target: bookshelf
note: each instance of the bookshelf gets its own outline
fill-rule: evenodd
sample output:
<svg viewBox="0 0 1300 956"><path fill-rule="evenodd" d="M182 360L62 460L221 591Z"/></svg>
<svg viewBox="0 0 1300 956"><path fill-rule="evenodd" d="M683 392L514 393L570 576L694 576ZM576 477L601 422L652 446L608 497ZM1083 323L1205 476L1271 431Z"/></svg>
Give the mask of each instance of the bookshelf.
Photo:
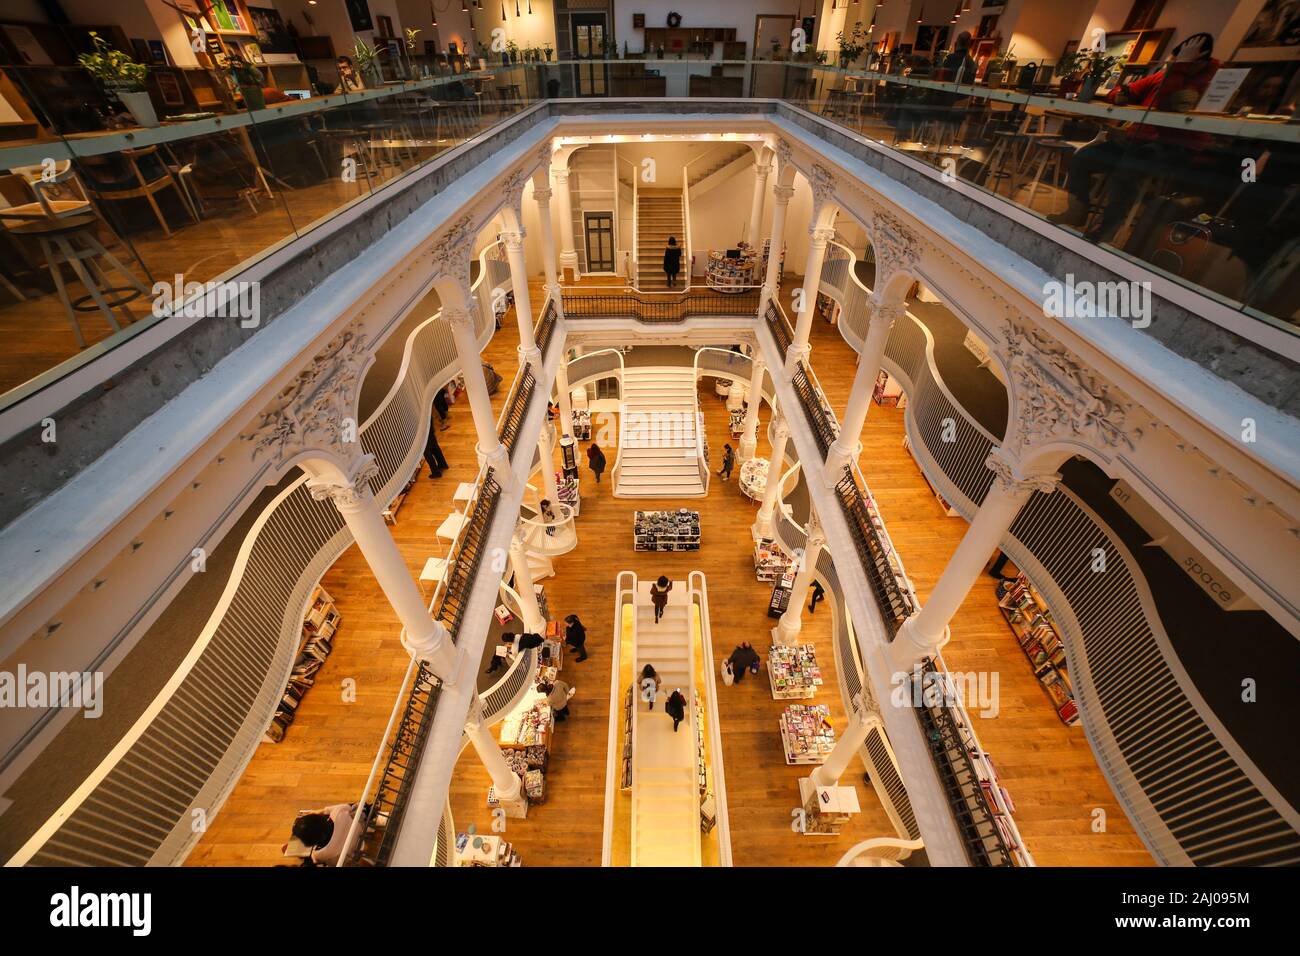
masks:
<svg viewBox="0 0 1300 956"><path fill-rule="evenodd" d="M1001 581L997 586L998 606L1035 674L1061 720L1068 725L1077 724L1079 716L1067 668L1065 647L1047 604L1023 574L1014 579Z"/></svg>
<svg viewBox="0 0 1300 956"><path fill-rule="evenodd" d="M308 690L314 685L315 677L332 650L332 642L341 619L331 595L319 585L314 589L302 626L302 638L289 680L272 720L263 737L264 742L277 743L281 741L295 718L298 706Z"/></svg>
<svg viewBox="0 0 1300 956"><path fill-rule="evenodd" d="M754 557L756 577L758 581L767 582L774 582L780 577L784 576L790 567L791 559L772 538L760 538L755 545Z"/></svg>
<svg viewBox="0 0 1300 956"><path fill-rule="evenodd" d="M675 511L635 511L634 516L634 551L657 551L666 552L699 550L701 533L699 511L679 509Z"/></svg>
<svg viewBox="0 0 1300 956"><path fill-rule="evenodd" d="M767 613L770 618L779 619L788 608L797 572L793 566L787 566L780 574L773 579L773 590L769 602Z"/></svg>
<svg viewBox="0 0 1300 956"><path fill-rule="evenodd" d="M742 248L740 257L728 257L726 251L709 250L706 283L709 288L723 292L740 292L755 285L756 256Z"/></svg>
<svg viewBox="0 0 1300 956"><path fill-rule="evenodd" d="M739 489L746 497L756 501L761 500L765 494L769 467L769 459L756 457L748 460L742 464L739 477Z"/></svg>

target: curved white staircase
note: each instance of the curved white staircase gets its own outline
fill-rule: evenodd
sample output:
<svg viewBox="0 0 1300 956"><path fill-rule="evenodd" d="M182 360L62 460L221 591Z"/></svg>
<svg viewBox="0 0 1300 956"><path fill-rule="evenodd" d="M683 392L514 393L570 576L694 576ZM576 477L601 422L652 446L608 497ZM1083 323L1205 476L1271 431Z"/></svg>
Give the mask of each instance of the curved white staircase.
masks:
<svg viewBox="0 0 1300 956"><path fill-rule="evenodd" d="M707 492L701 476L698 428L699 419L695 372L691 367L631 367L624 370L622 386L620 455L615 477L614 495L621 497L701 497Z"/></svg>

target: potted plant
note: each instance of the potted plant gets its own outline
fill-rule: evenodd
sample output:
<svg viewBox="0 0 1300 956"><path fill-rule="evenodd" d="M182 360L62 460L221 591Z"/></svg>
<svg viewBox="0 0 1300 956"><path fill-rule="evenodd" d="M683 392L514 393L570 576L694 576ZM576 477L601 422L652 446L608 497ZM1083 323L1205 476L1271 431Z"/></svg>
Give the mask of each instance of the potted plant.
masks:
<svg viewBox="0 0 1300 956"><path fill-rule="evenodd" d="M999 88L1002 84L1004 77L1009 77L1014 71L1017 62L1009 47L1007 51L997 53L989 60L984 79L988 87L994 89Z"/></svg>
<svg viewBox="0 0 1300 956"><path fill-rule="evenodd" d="M376 86L383 86L382 72L378 58L386 51L383 47L372 47L356 37L352 57L356 68Z"/></svg>
<svg viewBox="0 0 1300 956"><path fill-rule="evenodd" d="M514 64L519 62L520 48L515 40L509 40L506 45L506 62L510 64Z"/></svg>
<svg viewBox="0 0 1300 956"><path fill-rule="evenodd" d="M1113 73L1122 67L1126 57L1107 54L1103 51L1095 51L1088 59L1088 65L1077 96L1079 102L1089 102L1095 94L1097 89L1102 86Z"/></svg>
<svg viewBox="0 0 1300 956"><path fill-rule="evenodd" d="M1063 57L1056 65L1055 71L1060 78L1059 91L1063 97L1070 98L1077 92L1082 84L1087 58L1086 54L1081 51L1075 51Z"/></svg>
<svg viewBox="0 0 1300 956"><path fill-rule="evenodd" d="M231 56L229 62L229 70L243 98L245 109L258 110L265 108L265 99L263 89L263 75L259 69L240 56Z"/></svg>
<svg viewBox="0 0 1300 956"><path fill-rule="evenodd" d="M159 125L156 112L145 88L148 66L136 62L128 55L118 50L92 30L90 34L94 52L78 55L78 61L103 87L105 91L116 97L131 114L140 127L155 127Z"/></svg>
<svg viewBox="0 0 1300 956"><path fill-rule="evenodd" d="M839 51L840 68L846 68L860 57L866 49L867 34L862 25L861 21L856 21L852 30L847 37L842 30L836 34Z"/></svg>
<svg viewBox="0 0 1300 956"><path fill-rule="evenodd" d="M544 55L547 62L551 61L553 53L553 47L548 41L543 48Z"/></svg>

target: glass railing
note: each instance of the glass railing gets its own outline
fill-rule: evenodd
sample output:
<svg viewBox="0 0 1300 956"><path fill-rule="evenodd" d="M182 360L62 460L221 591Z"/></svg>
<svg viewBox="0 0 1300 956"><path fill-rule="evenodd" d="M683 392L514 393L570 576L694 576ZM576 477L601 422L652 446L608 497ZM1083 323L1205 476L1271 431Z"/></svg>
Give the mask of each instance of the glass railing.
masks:
<svg viewBox="0 0 1300 956"><path fill-rule="evenodd" d="M233 281L259 260L459 145L534 104L545 80L523 66L496 66L462 73L385 83L377 88L268 103L262 109L172 107L153 95L159 125L140 128L106 97L71 110L58 90L35 85L36 70L3 66L42 123L42 138L0 143L0 325L8 345L0 362L0 408L8 406L164 321L183 327L201 316L237 321L247 330L261 324L261 291Z"/></svg>
<svg viewBox="0 0 1300 956"><path fill-rule="evenodd" d="M1300 332L1300 297L1291 275L1300 252L1300 217L1295 200L1300 162L1300 126L1255 96L1256 113L1233 115L1177 111L1198 105L1188 89L1144 107L1081 99L1071 87L1026 81L1012 86L960 83L834 67L810 61L727 61L681 58L671 54L628 59L486 64L482 69L388 82L373 89L272 103L249 112L227 93L200 112L187 95L175 100L161 86L150 95L161 125L141 129L104 94L70 106L65 91L40 83L35 68L0 64L41 120L42 138L0 144L0 324L10 345L0 363L0 408L176 314L187 283L220 282L466 140L547 97L686 97L781 100L857 134L1033 217L1045 218L1278 328ZM241 322L255 306L241 290L224 290L219 305ZM725 102L704 107L726 113Z"/></svg>

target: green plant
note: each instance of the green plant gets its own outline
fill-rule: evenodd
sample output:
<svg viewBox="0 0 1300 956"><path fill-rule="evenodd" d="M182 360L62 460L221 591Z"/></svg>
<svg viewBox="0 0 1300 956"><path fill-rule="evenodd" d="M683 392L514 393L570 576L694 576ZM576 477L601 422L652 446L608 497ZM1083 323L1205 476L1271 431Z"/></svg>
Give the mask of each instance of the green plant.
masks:
<svg viewBox="0 0 1300 956"><path fill-rule="evenodd" d="M378 72L379 66L379 56L386 52L386 48L373 48L359 38L355 38L352 58L359 71L363 74L374 74Z"/></svg>
<svg viewBox="0 0 1300 956"><path fill-rule="evenodd" d="M837 43L841 60L850 63L856 61L865 51L868 39L868 33L863 28L861 21L857 21L848 35L841 31L836 34Z"/></svg>
<svg viewBox="0 0 1300 956"><path fill-rule="evenodd" d="M515 40L509 40L506 45L506 51L512 60L516 59L520 53L520 48Z"/></svg>
<svg viewBox="0 0 1300 956"><path fill-rule="evenodd" d="M1087 74L1093 79L1099 82L1107 78L1115 71L1122 67L1126 61L1126 57L1119 55L1111 55L1103 53L1096 53L1089 58L1090 62L1087 68Z"/></svg>
<svg viewBox="0 0 1300 956"><path fill-rule="evenodd" d="M553 47L549 42L544 45L543 50L545 55L548 60L550 59L553 53Z"/></svg>
<svg viewBox="0 0 1300 956"><path fill-rule="evenodd" d="M118 50L92 30L89 34L94 48L93 52L78 55L78 63L107 88L127 92L144 91L148 69L146 65L137 63L128 55Z"/></svg>
<svg viewBox="0 0 1300 956"><path fill-rule="evenodd" d="M405 47L409 53L413 53L416 47L417 37L422 31L418 28L407 28L405 31Z"/></svg>

